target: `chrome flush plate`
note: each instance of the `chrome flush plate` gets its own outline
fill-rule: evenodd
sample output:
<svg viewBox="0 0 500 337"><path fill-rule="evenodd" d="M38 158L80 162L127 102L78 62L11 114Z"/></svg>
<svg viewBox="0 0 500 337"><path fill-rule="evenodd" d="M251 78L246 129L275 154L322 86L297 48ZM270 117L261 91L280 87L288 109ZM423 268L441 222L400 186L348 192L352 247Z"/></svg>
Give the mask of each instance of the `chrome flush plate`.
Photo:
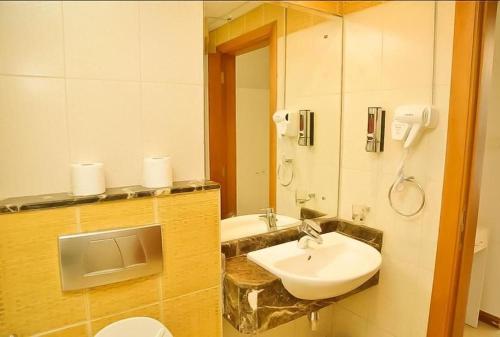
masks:
<svg viewBox="0 0 500 337"><path fill-rule="evenodd" d="M67 235L59 236L59 256L62 291L76 290L114 283L162 272L163 268L162 243L162 233L160 223L137 227Z"/></svg>

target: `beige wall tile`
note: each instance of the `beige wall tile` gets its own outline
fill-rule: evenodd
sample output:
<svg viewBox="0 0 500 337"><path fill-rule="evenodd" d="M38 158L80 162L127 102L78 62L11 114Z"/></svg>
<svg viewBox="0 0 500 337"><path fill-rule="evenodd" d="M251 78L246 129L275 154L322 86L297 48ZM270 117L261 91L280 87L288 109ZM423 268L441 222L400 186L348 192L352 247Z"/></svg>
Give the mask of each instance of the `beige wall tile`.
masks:
<svg viewBox="0 0 500 337"><path fill-rule="evenodd" d="M335 17L330 20L316 25L310 25L287 35L286 48L286 89L287 105L289 105L289 98L295 98L307 96L320 96L330 94L340 94L341 88L342 66L342 18ZM303 66L306 64L314 64L317 66ZM328 38L324 38L325 34Z"/></svg>
<svg viewBox="0 0 500 337"><path fill-rule="evenodd" d="M92 80L67 80L67 98L72 162L103 162L106 175L106 186L111 187L141 184L142 156L142 149L140 91L140 82L127 82Z"/></svg>
<svg viewBox="0 0 500 337"><path fill-rule="evenodd" d="M218 191L211 191L197 193L158 198L158 203L159 221L164 225L164 245L168 254L176 257L191 256L196 256L202 253L212 252L220 249L219 228Z"/></svg>
<svg viewBox="0 0 500 337"><path fill-rule="evenodd" d="M148 2L140 2L141 38L141 56L143 81L161 81L173 83L203 84L203 6L201 1L180 1Z"/></svg>
<svg viewBox="0 0 500 337"><path fill-rule="evenodd" d="M1 1L0 6L0 47L0 74L9 74L38 75L49 76L64 76L64 68L63 35L61 1Z"/></svg>
<svg viewBox="0 0 500 337"><path fill-rule="evenodd" d="M14 332L20 336L28 336L79 322L85 319L84 297L82 292L62 292L60 286L57 240L59 234L76 232L76 217L75 208L63 208L54 210L38 211L0 216L0 236L2 240L0 247L0 313L0 335L8 335Z"/></svg>
<svg viewBox="0 0 500 337"><path fill-rule="evenodd" d="M267 24L276 20L278 37L284 36L286 14L284 7L267 3L263 4L263 24Z"/></svg>
<svg viewBox="0 0 500 337"><path fill-rule="evenodd" d="M67 77L103 79L140 80L139 14L137 1L72 1L63 3L64 15L64 24Z"/></svg>
<svg viewBox="0 0 500 337"><path fill-rule="evenodd" d="M385 9L382 7L374 7L369 9L351 14L344 17L344 58L350 61L343 63L344 92L354 92L381 89L382 63L382 16L380 13Z"/></svg>
<svg viewBox="0 0 500 337"><path fill-rule="evenodd" d="M369 336L386 337L393 337L393 335L381 328L375 324L369 321L366 324L365 336Z"/></svg>
<svg viewBox="0 0 500 337"><path fill-rule="evenodd" d="M244 21L244 16L242 16L235 19L229 23L229 38L232 39L241 35L244 33L245 24Z"/></svg>
<svg viewBox="0 0 500 337"><path fill-rule="evenodd" d="M173 254L168 252L168 246L166 256L164 259L163 288L163 298L166 299L218 285L221 281L220 252L215 251L192 256L177 257ZM187 246L184 250L188 250Z"/></svg>
<svg viewBox="0 0 500 337"><path fill-rule="evenodd" d="M369 306L367 312L367 316L369 320L390 333L395 336L400 337L412 336L413 326L412 322L417 314L422 314L417 312L416 307L417 297L420 295L416 293L416 282L419 271L413 266L385 257L381 271L380 282L375 291L371 293L373 303Z"/></svg>
<svg viewBox="0 0 500 337"><path fill-rule="evenodd" d="M151 156L170 155L172 160L174 180L202 179L204 175L204 128L196 128L192 125L203 125L204 121L203 110L203 87L196 85L184 85L161 83L142 83L142 96L144 155ZM164 113L169 111L173 113Z"/></svg>
<svg viewBox="0 0 500 337"><path fill-rule="evenodd" d="M208 49L208 53L215 53L216 51L216 30L209 32L209 40Z"/></svg>
<svg viewBox="0 0 500 337"><path fill-rule="evenodd" d="M0 168L0 198L68 191L70 183L69 160L69 146L67 138L67 129L65 109L65 96L64 81L60 79L25 77L0 76L0 152L2 156Z"/></svg>
<svg viewBox="0 0 500 337"><path fill-rule="evenodd" d="M56 331L41 335L41 337L89 337L88 332L87 324L81 324L83 325L73 326L75 327L66 328Z"/></svg>
<svg viewBox="0 0 500 337"><path fill-rule="evenodd" d="M80 206L80 222L82 231L93 231L100 230L123 227L130 227L146 225L154 223L153 199L149 198L130 200L108 202L103 204Z"/></svg>
<svg viewBox="0 0 500 337"><path fill-rule="evenodd" d="M153 305L131 310L126 312L96 320L91 321L92 335L94 336L102 329L108 325L114 322L124 319L134 317L148 317L156 319L161 321L161 313L159 304L153 304Z"/></svg>
<svg viewBox="0 0 500 337"><path fill-rule="evenodd" d="M219 337L222 335L221 328L221 322L222 316L220 302L220 296L221 288L218 286L212 288L168 300L163 302L163 307L162 320L175 337L199 337L203 336L210 337Z"/></svg>
<svg viewBox="0 0 500 337"><path fill-rule="evenodd" d="M451 81L451 72L452 60L453 46L455 7L455 1L436 1L437 11L437 20L435 29L436 33L436 47L434 53L435 57L434 64L435 69L434 80L436 85L449 85Z"/></svg>
<svg viewBox="0 0 500 337"><path fill-rule="evenodd" d="M288 8L286 14L286 20L287 18L286 27L286 33L287 35L309 27L313 24L313 16L309 13L302 11L290 8Z"/></svg>
<svg viewBox="0 0 500 337"><path fill-rule="evenodd" d="M438 237L441 211L442 182L438 183L433 181L428 184L426 195L427 193L426 203L426 207L422 223L423 223L422 230L422 240L420 243L419 267L428 271L434 271Z"/></svg>
<svg viewBox="0 0 500 337"><path fill-rule="evenodd" d="M163 236L165 267L163 277L163 298L169 298L202 289L214 286L220 283L220 247L218 209L218 191L198 193L158 198L159 219L163 226Z"/></svg>
<svg viewBox="0 0 500 337"><path fill-rule="evenodd" d="M388 89L415 88L428 87L432 86L434 33L434 9L435 3L430 1L394 1L384 4L383 11L378 12L383 23L383 47L382 70L382 89ZM417 26L421 28L415 30Z"/></svg>
<svg viewBox="0 0 500 337"><path fill-rule="evenodd" d="M361 337L366 335L364 335L366 327L366 320L351 312L339 306L334 306L334 319L332 323L333 329L333 337L352 336L354 337L357 336Z"/></svg>
<svg viewBox="0 0 500 337"><path fill-rule="evenodd" d="M218 45L222 44L230 39L230 35L229 24L224 24L223 26L219 27L216 31L216 44Z"/></svg>
<svg viewBox="0 0 500 337"><path fill-rule="evenodd" d="M90 310L90 318L94 320L101 317L114 314L119 312L123 312L134 308L150 304L160 301L160 276L154 275L152 276L90 289L88 293Z"/></svg>
<svg viewBox="0 0 500 337"><path fill-rule="evenodd" d="M248 32L258 28L263 25L264 21L264 11L262 6L260 6L245 14L245 32Z"/></svg>

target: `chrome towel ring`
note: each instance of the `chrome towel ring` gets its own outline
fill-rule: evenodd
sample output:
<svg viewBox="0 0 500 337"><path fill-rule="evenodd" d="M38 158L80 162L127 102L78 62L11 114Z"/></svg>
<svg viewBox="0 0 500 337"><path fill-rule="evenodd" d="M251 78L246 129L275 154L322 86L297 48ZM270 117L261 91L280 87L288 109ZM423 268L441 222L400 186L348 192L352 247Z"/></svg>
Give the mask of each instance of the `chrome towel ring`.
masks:
<svg viewBox="0 0 500 337"><path fill-rule="evenodd" d="M293 182L294 178L294 173L293 160L291 159L283 159L283 160L279 165L277 171L278 180L281 186L286 187L290 185ZM287 165L291 171L290 176L285 182L283 182L282 171L283 166Z"/></svg>
<svg viewBox="0 0 500 337"><path fill-rule="evenodd" d="M398 214L405 217L411 217L416 215L424 208L426 200L425 192L421 185L417 182L413 176L404 177L406 176L401 176L393 182L389 190L388 195L389 202L392 209ZM400 184L406 182L413 184L417 188L420 193L422 197L421 203L417 209L413 212L405 213L395 207L393 203L393 192Z"/></svg>

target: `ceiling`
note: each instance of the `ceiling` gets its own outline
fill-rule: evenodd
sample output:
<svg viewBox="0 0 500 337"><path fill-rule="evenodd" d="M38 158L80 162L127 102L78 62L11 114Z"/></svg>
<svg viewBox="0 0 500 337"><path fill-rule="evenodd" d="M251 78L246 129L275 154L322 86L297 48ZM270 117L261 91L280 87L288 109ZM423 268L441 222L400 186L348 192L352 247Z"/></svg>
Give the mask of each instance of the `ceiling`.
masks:
<svg viewBox="0 0 500 337"><path fill-rule="evenodd" d="M223 25L229 21L238 17L252 10L263 3L259 1L204 1L204 16L207 20L207 25L209 31L213 30Z"/></svg>

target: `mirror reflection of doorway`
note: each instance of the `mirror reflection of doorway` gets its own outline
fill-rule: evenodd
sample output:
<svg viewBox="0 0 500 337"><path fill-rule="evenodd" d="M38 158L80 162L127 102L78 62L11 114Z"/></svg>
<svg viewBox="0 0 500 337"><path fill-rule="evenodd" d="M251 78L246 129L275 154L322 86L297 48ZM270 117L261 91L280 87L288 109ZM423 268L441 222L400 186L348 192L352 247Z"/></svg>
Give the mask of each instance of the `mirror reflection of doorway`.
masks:
<svg viewBox="0 0 500 337"><path fill-rule="evenodd" d="M247 53L236 56L236 201L236 215L242 215L259 213L263 209L269 207L269 48L265 47Z"/></svg>
<svg viewBox="0 0 500 337"><path fill-rule="evenodd" d="M221 219L239 215L259 213L263 208L275 207L276 201L276 131L272 124L272 115L276 109L276 77L276 23L271 23L244 34L217 46L216 52L208 55L209 156L210 164L210 179L221 184Z"/></svg>

